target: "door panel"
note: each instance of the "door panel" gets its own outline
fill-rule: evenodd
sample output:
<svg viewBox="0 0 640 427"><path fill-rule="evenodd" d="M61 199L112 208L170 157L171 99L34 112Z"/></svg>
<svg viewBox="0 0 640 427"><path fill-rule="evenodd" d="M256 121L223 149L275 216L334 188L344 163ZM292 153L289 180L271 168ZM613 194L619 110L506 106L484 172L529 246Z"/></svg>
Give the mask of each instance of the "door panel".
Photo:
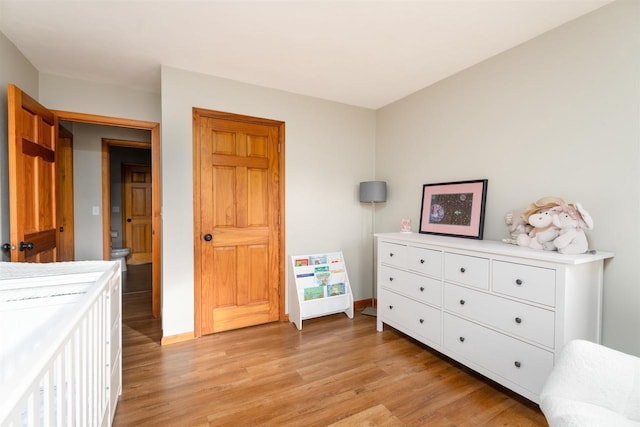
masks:
<svg viewBox="0 0 640 427"><path fill-rule="evenodd" d="M151 167L147 165L137 165L123 164L123 229L123 245L131 249L131 254L127 260L127 264L137 264L148 263L152 261L152 190Z"/></svg>
<svg viewBox="0 0 640 427"><path fill-rule="evenodd" d="M73 135L63 127L59 127L56 166L57 194L58 244L57 252L59 261L70 261L74 260L74 222L73 177Z"/></svg>
<svg viewBox="0 0 640 427"><path fill-rule="evenodd" d="M280 278L280 228L278 222L280 211L280 163L278 150L280 126L279 122L266 121L258 123L249 120L208 117L206 112L198 109L194 119L194 151L196 158L194 174L195 187L196 304L196 335L206 334L279 320L280 309L279 292Z"/></svg>
<svg viewBox="0 0 640 427"><path fill-rule="evenodd" d="M11 246L11 261L44 262L57 261L56 174L56 158L57 119L55 115L11 83L8 87L8 155Z"/></svg>

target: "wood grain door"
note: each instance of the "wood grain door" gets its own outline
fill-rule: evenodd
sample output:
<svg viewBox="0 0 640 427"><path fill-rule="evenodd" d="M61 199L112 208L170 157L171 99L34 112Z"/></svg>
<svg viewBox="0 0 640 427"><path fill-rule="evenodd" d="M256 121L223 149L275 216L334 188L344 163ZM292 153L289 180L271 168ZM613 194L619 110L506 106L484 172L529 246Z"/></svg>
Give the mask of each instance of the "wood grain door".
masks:
<svg viewBox="0 0 640 427"><path fill-rule="evenodd" d="M127 264L137 264L150 263L152 259L152 190L151 165L142 165L122 164L123 182L122 200L123 214L123 246L131 248L131 253L127 260Z"/></svg>
<svg viewBox="0 0 640 427"><path fill-rule="evenodd" d="M57 191L57 213L58 237L58 261L74 261L74 203L73 180L73 134L60 125L58 137L56 167Z"/></svg>
<svg viewBox="0 0 640 427"><path fill-rule="evenodd" d="M279 296L281 264L279 219L281 204L279 147L283 123L239 116L220 114L194 109L194 174L196 307L195 332L197 336L279 320Z"/></svg>
<svg viewBox="0 0 640 427"><path fill-rule="evenodd" d="M57 131L58 125L56 116L14 85L8 84L8 156L11 256L11 261L32 262L50 262L57 261L56 178L56 169L55 164Z"/></svg>

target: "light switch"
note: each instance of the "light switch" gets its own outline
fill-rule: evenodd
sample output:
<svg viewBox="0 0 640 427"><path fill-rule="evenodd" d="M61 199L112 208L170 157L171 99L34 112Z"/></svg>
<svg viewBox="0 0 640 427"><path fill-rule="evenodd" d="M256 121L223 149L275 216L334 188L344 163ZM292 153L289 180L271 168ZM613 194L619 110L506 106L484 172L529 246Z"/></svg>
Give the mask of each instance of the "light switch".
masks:
<svg viewBox="0 0 640 427"><path fill-rule="evenodd" d="M101 215L100 214L100 207L98 206L93 206L92 210L92 214L95 216Z"/></svg>
<svg viewBox="0 0 640 427"><path fill-rule="evenodd" d="M120 211L120 207L118 206L112 206L111 210L113 214L114 213L119 213Z"/></svg>

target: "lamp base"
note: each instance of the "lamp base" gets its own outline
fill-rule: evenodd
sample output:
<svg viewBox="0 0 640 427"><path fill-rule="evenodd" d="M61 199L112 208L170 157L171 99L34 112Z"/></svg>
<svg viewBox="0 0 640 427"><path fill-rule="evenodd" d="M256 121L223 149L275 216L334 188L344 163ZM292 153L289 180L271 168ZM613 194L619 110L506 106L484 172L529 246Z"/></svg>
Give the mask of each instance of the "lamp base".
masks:
<svg viewBox="0 0 640 427"><path fill-rule="evenodd" d="M366 307L361 313L364 315L372 316L376 316L377 318L377 309L374 307Z"/></svg>

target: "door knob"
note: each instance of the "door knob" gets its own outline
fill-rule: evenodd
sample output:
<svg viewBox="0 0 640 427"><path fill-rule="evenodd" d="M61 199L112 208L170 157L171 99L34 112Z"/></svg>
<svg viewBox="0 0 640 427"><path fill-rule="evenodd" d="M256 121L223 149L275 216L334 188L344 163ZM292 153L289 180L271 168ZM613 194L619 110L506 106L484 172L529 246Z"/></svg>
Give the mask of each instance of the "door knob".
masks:
<svg viewBox="0 0 640 427"><path fill-rule="evenodd" d="M22 240L19 245L19 250L22 251L27 250L31 250L34 248L34 244L31 242L25 244Z"/></svg>
<svg viewBox="0 0 640 427"><path fill-rule="evenodd" d="M207 234L204 235L204 240L208 242L212 240L213 237L212 234L207 233Z"/></svg>
<svg viewBox="0 0 640 427"><path fill-rule="evenodd" d="M1 248L4 251L10 251L12 249L10 244L8 243L6 243L2 245Z"/></svg>
<svg viewBox="0 0 640 427"><path fill-rule="evenodd" d="M131 218L127 218L127 222L132 222L132 219Z"/></svg>

